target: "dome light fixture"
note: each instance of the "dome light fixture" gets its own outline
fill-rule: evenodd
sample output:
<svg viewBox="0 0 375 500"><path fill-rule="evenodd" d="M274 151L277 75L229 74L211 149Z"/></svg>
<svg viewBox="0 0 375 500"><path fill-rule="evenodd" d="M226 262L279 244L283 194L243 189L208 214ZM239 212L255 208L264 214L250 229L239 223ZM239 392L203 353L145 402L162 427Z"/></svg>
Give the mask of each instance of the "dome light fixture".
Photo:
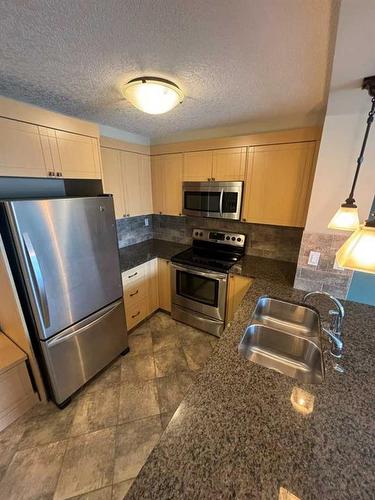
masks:
<svg viewBox="0 0 375 500"><path fill-rule="evenodd" d="M335 214L328 225L328 229L334 229L346 231L356 231L360 226L357 205L355 204L354 193L361 165L364 158L364 154L370 129L374 119L375 109L375 76L373 76L364 78L362 86L362 89L366 89L372 98L371 102L372 102L371 108L367 120L367 124L360 154L357 160L357 166L350 193L348 197Z"/></svg>
<svg viewBox="0 0 375 500"><path fill-rule="evenodd" d="M170 111L178 104L183 102L184 95L180 88L173 82L162 78L145 76L134 78L122 87L122 92L124 96L133 106L142 111L149 114L161 114Z"/></svg>

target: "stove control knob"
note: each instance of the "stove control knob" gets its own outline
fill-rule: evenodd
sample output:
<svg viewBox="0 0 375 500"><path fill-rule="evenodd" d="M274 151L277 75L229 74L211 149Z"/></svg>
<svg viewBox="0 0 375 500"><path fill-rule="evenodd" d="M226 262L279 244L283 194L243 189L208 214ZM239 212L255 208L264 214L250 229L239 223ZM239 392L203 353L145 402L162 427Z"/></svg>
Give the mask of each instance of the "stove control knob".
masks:
<svg viewBox="0 0 375 500"><path fill-rule="evenodd" d="M199 236L200 235L201 238L203 236L203 232L200 232Z"/></svg>
<svg viewBox="0 0 375 500"><path fill-rule="evenodd" d="M199 234L196 230L195 235L195 236L199 236Z"/></svg>
<svg viewBox="0 0 375 500"><path fill-rule="evenodd" d="M241 238L239 236L237 239L238 242L241 242Z"/></svg>
<svg viewBox="0 0 375 500"><path fill-rule="evenodd" d="M232 240L233 241L237 240L236 239L233 235Z"/></svg>
<svg viewBox="0 0 375 500"><path fill-rule="evenodd" d="M230 236L227 235L226 238L226 240L230 240Z"/></svg>

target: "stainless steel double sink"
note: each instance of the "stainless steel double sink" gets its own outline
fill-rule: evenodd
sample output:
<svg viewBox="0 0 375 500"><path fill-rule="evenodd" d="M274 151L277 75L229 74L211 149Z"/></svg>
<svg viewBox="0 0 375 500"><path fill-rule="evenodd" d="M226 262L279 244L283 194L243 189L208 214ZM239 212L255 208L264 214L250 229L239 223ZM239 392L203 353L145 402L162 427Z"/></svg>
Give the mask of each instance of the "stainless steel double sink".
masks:
<svg viewBox="0 0 375 500"><path fill-rule="evenodd" d="M294 378L303 383L321 383L324 379L324 373L323 352L321 344L321 327L319 314L311 307L265 296L259 298L250 323L246 329L238 348L241 355L247 359L258 364Z"/></svg>

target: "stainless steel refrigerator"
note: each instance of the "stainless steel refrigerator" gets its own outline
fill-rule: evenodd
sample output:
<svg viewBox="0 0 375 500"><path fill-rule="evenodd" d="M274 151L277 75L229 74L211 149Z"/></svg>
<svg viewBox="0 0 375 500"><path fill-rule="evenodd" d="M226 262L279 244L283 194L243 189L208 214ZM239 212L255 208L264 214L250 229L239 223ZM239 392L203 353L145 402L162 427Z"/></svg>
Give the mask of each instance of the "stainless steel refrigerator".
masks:
<svg viewBox="0 0 375 500"><path fill-rule="evenodd" d="M6 244L6 248L31 337L51 392L51 396L59 406L64 406L74 392L121 353L127 351L128 345L113 202L111 196L42 199L3 201L1 205L1 226Z"/></svg>

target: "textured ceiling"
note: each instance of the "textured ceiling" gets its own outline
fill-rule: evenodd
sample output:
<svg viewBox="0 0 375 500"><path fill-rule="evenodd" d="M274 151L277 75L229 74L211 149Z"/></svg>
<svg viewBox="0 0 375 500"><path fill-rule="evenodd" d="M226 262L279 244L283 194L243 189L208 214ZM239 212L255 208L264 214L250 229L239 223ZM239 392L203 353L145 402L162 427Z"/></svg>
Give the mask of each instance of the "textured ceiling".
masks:
<svg viewBox="0 0 375 500"><path fill-rule="evenodd" d="M326 105L327 87L333 48L338 4L335 0L73 0L1 0L0 5L0 93L58 111L147 136L154 139L188 130L215 127L226 127L240 123L270 121L292 116L303 123L306 116L322 113ZM119 89L121 83L141 74L169 77L179 84L187 96L184 103L165 115L153 116L142 113L122 99Z"/></svg>

